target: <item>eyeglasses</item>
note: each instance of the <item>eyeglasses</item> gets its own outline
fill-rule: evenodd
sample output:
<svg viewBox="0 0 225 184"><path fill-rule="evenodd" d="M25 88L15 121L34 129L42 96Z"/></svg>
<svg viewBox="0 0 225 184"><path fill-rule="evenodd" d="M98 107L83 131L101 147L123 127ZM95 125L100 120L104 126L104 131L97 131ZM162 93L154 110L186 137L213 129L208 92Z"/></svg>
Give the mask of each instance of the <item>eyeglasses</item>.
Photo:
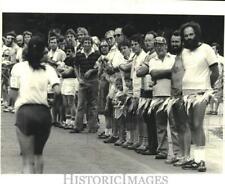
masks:
<svg viewBox="0 0 225 184"><path fill-rule="evenodd" d="M10 55L7 55L3 54L2 57L10 57Z"/></svg>
<svg viewBox="0 0 225 184"><path fill-rule="evenodd" d="M113 38L114 37L110 37L106 38L106 40L112 40Z"/></svg>
<svg viewBox="0 0 225 184"><path fill-rule="evenodd" d="M115 34L114 37L120 37L122 35L120 34Z"/></svg>

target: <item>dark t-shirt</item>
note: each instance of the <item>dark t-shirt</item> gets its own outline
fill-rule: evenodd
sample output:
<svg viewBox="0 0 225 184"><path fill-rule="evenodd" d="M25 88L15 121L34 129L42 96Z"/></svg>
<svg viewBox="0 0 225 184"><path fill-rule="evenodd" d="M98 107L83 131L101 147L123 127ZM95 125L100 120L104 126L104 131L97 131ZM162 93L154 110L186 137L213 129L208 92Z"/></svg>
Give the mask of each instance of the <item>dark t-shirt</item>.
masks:
<svg viewBox="0 0 225 184"><path fill-rule="evenodd" d="M84 53L78 52L76 56L74 61L74 65L77 67L81 78L82 78L87 71L91 69L94 69L94 67L96 63L96 62L100 56L99 52L96 51L92 53L86 58L86 57ZM97 74L96 75L97 77Z"/></svg>
<svg viewBox="0 0 225 184"><path fill-rule="evenodd" d="M62 73L62 78L76 78L74 70L69 71L71 72L66 72ZM64 61L65 65L73 68L75 58L73 57L71 58L66 58Z"/></svg>

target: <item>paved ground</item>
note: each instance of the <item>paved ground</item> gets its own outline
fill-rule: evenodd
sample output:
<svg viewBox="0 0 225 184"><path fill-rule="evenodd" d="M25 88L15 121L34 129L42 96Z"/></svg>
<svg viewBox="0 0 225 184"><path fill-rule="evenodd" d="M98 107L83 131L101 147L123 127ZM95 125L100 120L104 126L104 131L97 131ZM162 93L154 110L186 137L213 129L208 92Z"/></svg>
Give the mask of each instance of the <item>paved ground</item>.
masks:
<svg viewBox="0 0 225 184"><path fill-rule="evenodd" d="M77 173L90 173L94 174L103 173L196 173L196 171L184 171L180 168L176 168L170 165L166 165L163 161L155 160L153 156L145 156L137 154L133 151L126 150L120 147L116 147L112 145L105 144L100 140L96 138L96 134L89 134L85 133L79 134L69 134L67 129L65 130L53 127L51 134L44 151L45 163L44 173L48 174ZM21 169L21 159L19 155L19 149L16 137L14 123L14 116L9 113L1 113L1 173L5 174L9 173L13 174L20 173ZM218 173L222 172L223 160L223 141L217 136L221 130L223 122L222 119L222 115L212 116L206 115L205 121L207 142L206 151L206 160L208 169L207 173Z"/></svg>

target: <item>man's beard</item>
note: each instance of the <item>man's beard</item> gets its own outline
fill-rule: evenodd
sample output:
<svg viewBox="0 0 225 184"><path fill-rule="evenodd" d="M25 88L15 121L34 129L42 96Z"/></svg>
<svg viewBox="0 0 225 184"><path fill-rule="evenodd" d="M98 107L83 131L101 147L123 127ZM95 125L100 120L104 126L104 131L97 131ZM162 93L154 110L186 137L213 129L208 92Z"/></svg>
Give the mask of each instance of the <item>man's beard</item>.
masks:
<svg viewBox="0 0 225 184"><path fill-rule="evenodd" d="M171 54L176 55L180 54L181 53L182 47L180 46L181 47L175 46L176 47L172 46L171 49Z"/></svg>
<svg viewBox="0 0 225 184"><path fill-rule="evenodd" d="M186 40L184 40L184 48L186 48L190 50L195 50L199 45L199 38L198 40L195 36L195 38Z"/></svg>

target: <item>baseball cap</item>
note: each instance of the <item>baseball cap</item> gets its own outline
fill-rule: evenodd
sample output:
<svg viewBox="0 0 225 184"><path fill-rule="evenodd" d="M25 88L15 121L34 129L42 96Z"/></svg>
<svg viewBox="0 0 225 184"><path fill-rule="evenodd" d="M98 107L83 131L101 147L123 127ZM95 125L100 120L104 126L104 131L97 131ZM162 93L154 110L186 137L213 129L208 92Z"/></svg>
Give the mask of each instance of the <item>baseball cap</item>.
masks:
<svg viewBox="0 0 225 184"><path fill-rule="evenodd" d="M154 43L155 44L167 44L166 39L164 37L160 36L159 36L155 38Z"/></svg>

